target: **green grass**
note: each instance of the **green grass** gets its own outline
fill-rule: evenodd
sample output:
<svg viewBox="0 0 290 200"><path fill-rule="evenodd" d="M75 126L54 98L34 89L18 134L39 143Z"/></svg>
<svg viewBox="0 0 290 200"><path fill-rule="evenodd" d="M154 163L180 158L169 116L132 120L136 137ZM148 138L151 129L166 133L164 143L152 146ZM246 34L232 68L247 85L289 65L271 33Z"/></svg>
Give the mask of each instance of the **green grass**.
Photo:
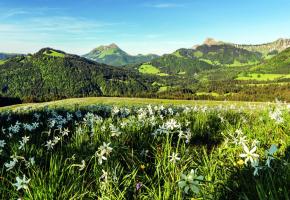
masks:
<svg viewBox="0 0 290 200"><path fill-rule="evenodd" d="M164 86L160 87L158 92L164 92L168 90L168 86Z"/></svg>
<svg viewBox="0 0 290 200"><path fill-rule="evenodd" d="M280 79L285 78L290 78L290 74L263 74L251 73L253 74L248 74L248 76L244 76L243 74L240 74L238 78L235 79L237 80L251 80L264 81L268 81Z"/></svg>
<svg viewBox="0 0 290 200"><path fill-rule="evenodd" d="M144 64L139 67L139 72L145 74L156 74L160 73L160 70L154 66L150 64Z"/></svg>
<svg viewBox="0 0 290 200"><path fill-rule="evenodd" d="M203 56L203 52L199 51L195 51L193 55L195 56L193 57L199 58Z"/></svg>
<svg viewBox="0 0 290 200"><path fill-rule="evenodd" d="M190 106L199 105L213 106L222 105L226 106L228 105L245 106L249 105L258 106L262 106L267 103L261 102L253 102L231 101L218 101L196 100L180 100L160 99L138 98L131 98L109 97L88 97L86 98L75 98L67 99L56 101L40 103L33 103L21 104L10 106L4 107L0 107L0 111L11 110L27 110L31 108L34 109L41 109L47 106L51 108L61 108L72 109L78 106L85 107L91 105L99 104L110 105L126 106L143 105L150 104L154 105L158 104L171 105L192 105ZM163 85L162 90L166 90L164 89L168 87Z"/></svg>
<svg viewBox="0 0 290 200"><path fill-rule="evenodd" d="M220 96L218 93L214 92L209 92L211 93L205 92L197 92L196 95L198 96L202 96L203 95L216 97Z"/></svg>
<svg viewBox="0 0 290 200"><path fill-rule="evenodd" d="M156 67L150 64L144 64L139 67L139 72L145 74L151 74L161 76L169 76L169 75L165 73L161 73L159 69Z"/></svg>
<svg viewBox="0 0 290 200"><path fill-rule="evenodd" d="M218 102L202 102L192 107L162 105L160 104L149 106L144 103L178 103L180 101L136 99L115 99L109 103L106 98L107 105L93 104L81 109L77 108L68 110L47 108L26 112L22 111L17 113L0 112L0 136L1 140L0 169L0 199L81 199L152 199L156 200L171 199L200 199L229 200L233 199L278 200L290 198L289 132L290 128L290 115L285 105L281 104L263 104L220 102L213 107L208 106ZM246 153L246 145L260 163L256 166L259 174L254 175L255 169L250 163L246 164L241 154ZM24 175L28 178L27 187L18 189L15 185L18 176L21 180ZM51 102L62 107L67 104L79 102L84 99L70 99L65 101ZM278 123L268 115L273 111L284 120ZM87 103L94 103L96 99L86 99ZM14 165L8 171L8 165L11 161ZM38 125L30 130L25 128L34 125ZM51 149L47 147L48 142L53 145ZM120 100L126 107L120 106ZM270 159L270 168L266 165ZM34 157L35 163L29 162ZM128 107L129 103L135 106Z"/></svg>
<svg viewBox="0 0 290 200"><path fill-rule="evenodd" d="M65 56L65 54L61 53L51 50L49 51L51 52L44 52L45 55L56 57L64 58Z"/></svg>
<svg viewBox="0 0 290 200"><path fill-rule="evenodd" d="M0 60L0 65L4 64L6 61L7 60Z"/></svg>
<svg viewBox="0 0 290 200"><path fill-rule="evenodd" d="M226 66L231 67L241 67L245 66L256 65L260 63L258 62L250 62L242 63L237 60L235 60L234 63L226 65Z"/></svg>
<svg viewBox="0 0 290 200"><path fill-rule="evenodd" d="M102 51L102 52L99 56L100 60L101 59L107 56L113 55L119 52L117 51L119 50L112 48L109 49L104 51Z"/></svg>
<svg viewBox="0 0 290 200"><path fill-rule="evenodd" d="M183 58L183 56L179 53L181 52L177 51L172 54L176 56L176 57Z"/></svg>
<svg viewBox="0 0 290 200"><path fill-rule="evenodd" d="M280 82L276 83L267 83L253 84L247 84L247 86L262 86L260 87L272 85L282 86L290 84L289 82Z"/></svg>

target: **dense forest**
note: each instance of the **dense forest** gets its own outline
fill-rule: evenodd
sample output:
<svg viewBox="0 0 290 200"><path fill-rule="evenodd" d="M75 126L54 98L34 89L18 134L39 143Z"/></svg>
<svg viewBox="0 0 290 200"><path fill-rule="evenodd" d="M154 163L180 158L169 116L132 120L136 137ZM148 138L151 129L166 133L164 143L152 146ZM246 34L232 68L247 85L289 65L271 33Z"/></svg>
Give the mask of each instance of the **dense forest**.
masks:
<svg viewBox="0 0 290 200"><path fill-rule="evenodd" d="M131 96L140 95L154 90L150 78L146 78L137 73L127 70L101 64L73 55L69 55L62 52L50 49L43 49L33 55L23 56L19 56L11 59L0 66L0 83L1 89L0 94L4 97L14 97L26 102L37 101L46 101L72 97L101 96Z"/></svg>

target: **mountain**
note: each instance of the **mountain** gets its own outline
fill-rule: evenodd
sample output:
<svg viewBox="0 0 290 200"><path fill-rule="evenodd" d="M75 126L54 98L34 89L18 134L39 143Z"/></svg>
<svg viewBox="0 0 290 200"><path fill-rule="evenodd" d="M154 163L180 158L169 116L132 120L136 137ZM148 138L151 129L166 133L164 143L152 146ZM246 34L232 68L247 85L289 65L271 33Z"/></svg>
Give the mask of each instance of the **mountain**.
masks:
<svg viewBox="0 0 290 200"><path fill-rule="evenodd" d="M290 39L279 39L273 42L262 44L253 45L249 45L233 44L235 46L239 48L245 49L249 51L254 51L259 52L265 55L271 55L276 54L290 47Z"/></svg>
<svg viewBox="0 0 290 200"><path fill-rule="evenodd" d="M196 46L191 49L180 49L173 53L179 56L188 58L201 60L209 63L213 65L226 66L235 66L250 65L255 64L261 61L262 57L261 53L249 51L241 48L238 48L230 44L225 43L221 42L217 42L213 39L209 40L206 40L203 45Z"/></svg>
<svg viewBox="0 0 290 200"><path fill-rule="evenodd" d="M143 64L138 67L139 72L143 73L152 74L156 74L161 76L168 75L185 75L190 76L203 71L214 69L221 67L244 66L259 64L262 60L262 54L258 52L254 52L239 48L229 44L211 39L207 39L203 45L199 45L194 47L195 48L187 49L183 48L176 51L171 54L164 55L158 58L154 59L149 62Z"/></svg>
<svg viewBox="0 0 290 200"><path fill-rule="evenodd" d="M9 59L5 63L0 65L0 96L18 98L25 101L45 101L71 97L96 96L132 96L144 93L150 93L151 89L151 82L139 74L123 68L113 67L104 64L100 64L75 55L71 55L64 52L45 47L35 54L26 56L20 56Z"/></svg>
<svg viewBox="0 0 290 200"><path fill-rule="evenodd" d="M279 53L275 56L270 59L266 60L259 65L251 68L251 72L252 71L259 73L263 73L280 74L290 74L290 47L285 50Z"/></svg>
<svg viewBox="0 0 290 200"><path fill-rule="evenodd" d="M4 53L0 53L0 60L2 60L13 57L22 55L23 54L18 54Z"/></svg>
<svg viewBox="0 0 290 200"><path fill-rule="evenodd" d="M196 45L192 48L195 49L198 47L206 45L206 46L223 45L229 45L233 46L237 48L243 49L254 52L258 52L262 54L265 58L268 58L277 54L286 49L290 47L290 39L285 39L281 38L275 41L267 43L261 44L253 44L255 45L249 44L238 44L220 41L218 41L212 38L207 38L202 45Z"/></svg>
<svg viewBox="0 0 290 200"><path fill-rule="evenodd" d="M150 61L153 59L158 57L157 55L151 54L147 55L143 55L139 54L140 55L134 56L130 55L121 49L115 44L110 44L112 45L105 46L101 46L84 55L83 57L93 60L97 62L107 64L113 66L122 66L130 64L136 64Z"/></svg>

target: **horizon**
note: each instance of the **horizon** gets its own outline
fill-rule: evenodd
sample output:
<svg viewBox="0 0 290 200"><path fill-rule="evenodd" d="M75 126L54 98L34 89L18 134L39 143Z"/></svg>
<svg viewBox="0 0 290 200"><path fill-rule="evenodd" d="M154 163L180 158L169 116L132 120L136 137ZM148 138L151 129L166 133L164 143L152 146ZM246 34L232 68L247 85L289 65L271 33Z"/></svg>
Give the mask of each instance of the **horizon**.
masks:
<svg viewBox="0 0 290 200"><path fill-rule="evenodd" d="M148 53L144 54L140 53L136 54L132 54L127 51L121 47L121 46L116 43L112 42L114 43L106 44L101 44L92 49L85 53L80 54L74 53L68 52L70 51L65 51L62 49L60 49L48 46L44 47L42 47L39 49L33 52L10 52L0 51L0 53L13 54L33 54L38 52L43 49L51 49L55 50L62 51L65 53L79 55L77 56L82 56L92 51L97 48L107 46L115 45L120 49L124 51L130 55L134 56L141 55L146 55L153 54L155 53ZM180 47L171 52L168 52L169 55L170 54L179 49L186 48L190 49L197 45L201 45L208 39L213 39L218 42L224 42L229 44L246 45L264 45L277 41L281 39L289 39L290 41L290 38L281 37L276 39L276 40L260 43L258 43L254 44L254 43L249 44L243 43L245 44L232 42L218 40L214 38L210 37L208 37L202 42L198 44L195 44L190 47ZM160 56L167 54L167 53L163 53L165 54L155 54Z"/></svg>
<svg viewBox="0 0 290 200"><path fill-rule="evenodd" d="M256 0L255 2L248 0L234 2L227 0L216 2L212 0L203 1L199 0L194 2L187 0L180 1L174 0L167 1L153 0L144 1L120 0L116 3L112 0L87 0L72 3L67 0L59 1L54 0L48 1L32 0L24 2L19 0L4 0L0 5L0 39L1 45L0 52L15 53L34 53L45 47L61 50L73 54L82 55L101 45L117 44L121 49L132 55L143 54L156 54L160 55L170 53L180 48L190 48L201 43L208 37L221 41L238 44L262 44L272 42L280 38L290 38L290 28L287 24L290 14L287 10L290 4L287 0L270 1Z"/></svg>

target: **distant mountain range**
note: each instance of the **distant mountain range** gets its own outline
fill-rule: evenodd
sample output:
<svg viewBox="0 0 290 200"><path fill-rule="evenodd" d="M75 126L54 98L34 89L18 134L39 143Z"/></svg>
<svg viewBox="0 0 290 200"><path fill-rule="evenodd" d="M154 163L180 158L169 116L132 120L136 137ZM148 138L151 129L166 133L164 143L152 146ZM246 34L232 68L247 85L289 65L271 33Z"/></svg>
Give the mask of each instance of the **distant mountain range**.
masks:
<svg viewBox="0 0 290 200"><path fill-rule="evenodd" d="M183 48L176 51L171 54L164 55L136 67L135 68L139 70L139 72L151 74L156 74L161 76L170 75L190 75L201 72L201 71L215 69L221 67L231 67L254 66L258 65L263 62L274 57L276 55L290 46L290 39L280 39L271 43L256 45L241 45L218 41L211 38L207 38L202 45L197 45L192 48L187 49Z"/></svg>
<svg viewBox="0 0 290 200"><path fill-rule="evenodd" d="M2 60L13 57L22 55L23 54L19 54L5 53L0 53L0 60Z"/></svg>
<svg viewBox="0 0 290 200"><path fill-rule="evenodd" d="M218 41L212 38L207 38L202 45L197 45L192 48L194 49L198 48L196 47L207 45L207 46L226 45L231 45L235 47L247 50L261 53L266 56L267 55L271 55L276 54L290 47L290 39L285 39L281 38L273 42L268 43L251 45L252 44L237 44L220 41Z"/></svg>
<svg viewBox="0 0 290 200"><path fill-rule="evenodd" d="M153 59L158 57L158 55L151 54L147 55L143 55L139 54L140 55L134 56L130 55L121 49L115 44L110 44L112 45L105 46L101 46L92 50L92 51L82 56L86 58L97 62L107 64L113 66L122 66L130 64L136 64L150 61Z"/></svg>

